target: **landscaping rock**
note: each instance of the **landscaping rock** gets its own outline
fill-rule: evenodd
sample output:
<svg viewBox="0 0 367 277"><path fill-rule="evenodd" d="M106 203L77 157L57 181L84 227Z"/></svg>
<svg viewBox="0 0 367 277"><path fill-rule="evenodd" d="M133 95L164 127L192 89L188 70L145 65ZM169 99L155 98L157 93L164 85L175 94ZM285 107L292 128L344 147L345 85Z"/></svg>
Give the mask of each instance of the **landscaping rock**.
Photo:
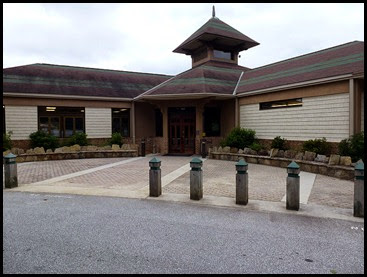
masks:
<svg viewBox="0 0 367 277"><path fill-rule="evenodd" d="M295 155L294 159L297 160L303 160L304 153L303 152L299 152Z"/></svg>
<svg viewBox="0 0 367 277"><path fill-rule="evenodd" d="M276 157L280 157L283 158L284 156L284 150L279 150L277 154L276 153Z"/></svg>
<svg viewBox="0 0 367 277"><path fill-rule="evenodd" d="M270 151L270 152L269 156L272 157L274 157L278 154L279 150L280 149L272 148Z"/></svg>
<svg viewBox="0 0 367 277"><path fill-rule="evenodd" d="M316 157L316 153L314 152L305 151L305 153L303 157L304 160L309 161L314 161L314 160Z"/></svg>
<svg viewBox="0 0 367 277"><path fill-rule="evenodd" d="M316 158L314 160L315 162L319 162L326 163L328 162L328 160L326 156L327 155L323 155L317 154Z"/></svg>
<svg viewBox="0 0 367 277"><path fill-rule="evenodd" d="M349 156L341 156L340 159L340 165L347 166L351 166L352 162L351 157Z"/></svg>
<svg viewBox="0 0 367 277"><path fill-rule="evenodd" d="M109 145L105 145L107 146L103 146L102 149L105 150L112 150L112 147Z"/></svg>
<svg viewBox="0 0 367 277"><path fill-rule="evenodd" d="M61 146L60 148L56 148L54 152L55 153L62 153L63 152L63 148Z"/></svg>
<svg viewBox="0 0 367 277"><path fill-rule="evenodd" d="M338 155L332 154L331 156L330 154L329 163L327 164L332 165L338 165L340 161L340 155Z"/></svg>
<svg viewBox="0 0 367 277"><path fill-rule="evenodd" d="M253 155L257 155L257 151L250 149L248 154Z"/></svg>
<svg viewBox="0 0 367 277"><path fill-rule="evenodd" d="M5 150L7 151L3 151L3 157L11 153L11 150Z"/></svg>
<svg viewBox="0 0 367 277"><path fill-rule="evenodd" d="M230 149L230 153L237 153L238 152L238 148L234 147L231 147Z"/></svg>
<svg viewBox="0 0 367 277"><path fill-rule="evenodd" d="M238 152L238 154L243 154L245 152L241 149L239 149Z"/></svg>
<svg viewBox="0 0 367 277"><path fill-rule="evenodd" d="M73 152L79 152L81 150L81 146L77 144L76 144L72 146L71 145L70 150Z"/></svg>
<svg viewBox="0 0 367 277"><path fill-rule="evenodd" d="M218 146L217 152L221 153L222 151L223 153L223 150L221 146L219 148Z"/></svg>
<svg viewBox="0 0 367 277"><path fill-rule="evenodd" d="M124 144L121 146L121 150L130 150L130 145L128 144ZM112 149L113 151L113 148Z"/></svg>
<svg viewBox="0 0 367 277"><path fill-rule="evenodd" d="M112 147L111 148L113 151L120 150L120 148L118 144L112 144Z"/></svg>
<svg viewBox="0 0 367 277"><path fill-rule="evenodd" d="M47 148L46 153L53 153L52 149L48 149Z"/></svg>
<svg viewBox="0 0 367 277"><path fill-rule="evenodd" d="M269 155L267 150L263 149L262 149L258 151L258 155L264 156L268 156Z"/></svg>
<svg viewBox="0 0 367 277"><path fill-rule="evenodd" d="M26 152L26 154L34 154L34 150L32 149L28 149Z"/></svg>
<svg viewBox="0 0 367 277"><path fill-rule="evenodd" d="M87 151L97 151L97 146L92 145L88 145L90 146L87 146Z"/></svg>
<svg viewBox="0 0 367 277"><path fill-rule="evenodd" d="M63 154L64 153L71 152L71 151L70 147L66 146L63 146L62 149Z"/></svg>
<svg viewBox="0 0 367 277"><path fill-rule="evenodd" d="M217 147L215 146L213 147L212 148L212 152L217 152Z"/></svg>
<svg viewBox="0 0 367 277"><path fill-rule="evenodd" d="M244 148L243 152L244 151L243 153L246 154L250 154L250 150L251 151L253 150L249 148Z"/></svg>
<svg viewBox="0 0 367 277"><path fill-rule="evenodd" d="M230 153L230 148L231 147L227 146L223 148L223 152L226 153Z"/></svg>
<svg viewBox="0 0 367 277"><path fill-rule="evenodd" d="M292 150L286 150L284 153L284 157L287 158L291 159L295 158L295 157L297 153L296 151Z"/></svg>
<svg viewBox="0 0 367 277"><path fill-rule="evenodd" d="M35 148L34 149L34 153L37 154L45 154L45 151L43 147L37 147Z"/></svg>

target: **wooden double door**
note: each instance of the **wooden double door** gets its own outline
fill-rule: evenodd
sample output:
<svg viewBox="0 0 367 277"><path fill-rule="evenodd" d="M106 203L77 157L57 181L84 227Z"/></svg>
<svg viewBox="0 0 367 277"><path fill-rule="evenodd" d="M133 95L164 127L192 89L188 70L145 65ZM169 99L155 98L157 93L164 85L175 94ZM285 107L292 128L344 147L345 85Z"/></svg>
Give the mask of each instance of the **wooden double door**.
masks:
<svg viewBox="0 0 367 277"><path fill-rule="evenodd" d="M169 141L169 153L174 154L180 154L184 155L189 154L195 154L195 139L196 135L195 126L195 118L196 120L195 112L195 108L168 108L168 119Z"/></svg>

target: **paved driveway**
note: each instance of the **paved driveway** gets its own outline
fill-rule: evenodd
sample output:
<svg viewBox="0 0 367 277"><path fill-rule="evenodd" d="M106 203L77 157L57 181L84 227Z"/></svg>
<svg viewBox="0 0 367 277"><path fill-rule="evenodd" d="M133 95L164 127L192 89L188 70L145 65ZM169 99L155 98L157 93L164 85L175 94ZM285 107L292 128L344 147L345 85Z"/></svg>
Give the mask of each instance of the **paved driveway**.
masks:
<svg viewBox="0 0 367 277"><path fill-rule="evenodd" d="M149 197L149 161L154 156L150 155L145 157L127 158L109 158L51 161L22 163L18 164L18 179L19 187L9 191L17 191L95 195L153 199ZM301 172L301 209L297 213L308 212L312 215L317 214L322 210L327 211L328 216L354 220L358 220L352 216L354 182L305 172ZM256 164L249 164L248 170L249 178L249 204L245 207L285 212L286 169ZM204 196L202 200L195 202L203 204L231 206L240 207L235 202L235 162L209 159L203 159L203 188ZM156 156L161 160L162 180L162 196L154 199L176 201L193 202L189 198L190 187L189 182L190 170L189 163L192 157Z"/></svg>

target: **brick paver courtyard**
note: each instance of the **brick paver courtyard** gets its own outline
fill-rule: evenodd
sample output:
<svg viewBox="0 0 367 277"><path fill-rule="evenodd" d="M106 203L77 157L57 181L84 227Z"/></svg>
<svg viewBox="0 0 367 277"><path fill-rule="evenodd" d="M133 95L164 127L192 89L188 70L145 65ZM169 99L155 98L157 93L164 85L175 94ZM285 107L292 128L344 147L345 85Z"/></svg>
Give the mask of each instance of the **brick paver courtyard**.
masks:
<svg viewBox="0 0 367 277"><path fill-rule="evenodd" d="M55 188L83 188L91 191L100 189L121 190L134 192L138 191L144 192L146 196L149 188L149 161L153 156L134 158L109 158L51 161L23 163L18 164L18 179L19 187L25 188L33 186L38 182L37 186L51 186ZM286 169L256 164L248 164L249 182L249 201L254 200L281 202L286 192ZM353 196L354 182L342 180L317 174L307 203L349 209L353 209ZM235 198L235 162L209 159L205 159L203 163L203 190L204 196L213 196ZM188 195L189 198L190 190L190 178L189 163L192 157L157 156L161 160L162 180L162 194Z"/></svg>

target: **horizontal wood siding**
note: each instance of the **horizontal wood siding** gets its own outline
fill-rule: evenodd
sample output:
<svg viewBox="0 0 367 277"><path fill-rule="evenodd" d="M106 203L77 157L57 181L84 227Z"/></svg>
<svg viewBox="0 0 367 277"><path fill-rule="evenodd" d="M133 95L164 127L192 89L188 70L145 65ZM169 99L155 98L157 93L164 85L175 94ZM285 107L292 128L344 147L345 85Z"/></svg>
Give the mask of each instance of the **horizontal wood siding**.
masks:
<svg viewBox="0 0 367 277"><path fill-rule="evenodd" d="M111 108L91 108L85 107L85 127L87 138L111 138L112 131L112 127Z"/></svg>
<svg viewBox="0 0 367 277"><path fill-rule="evenodd" d="M11 140L25 140L29 139L29 135L34 132L38 131L37 110L37 106L5 106L5 127L7 132L12 131Z"/></svg>
<svg viewBox="0 0 367 277"><path fill-rule="evenodd" d="M277 136L292 140L298 140L302 141L312 139L325 137L329 142L337 142L349 136L349 93L303 98L303 107L298 107L263 110L259 110L259 103L240 106L240 127L245 128L254 129L258 138L263 139L272 139Z"/></svg>
<svg viewBox="0 0 367 277"><path fill-rule="evenodd" d="M362 91L361 96L361 131L364 131L364 91Z"/></svg>

